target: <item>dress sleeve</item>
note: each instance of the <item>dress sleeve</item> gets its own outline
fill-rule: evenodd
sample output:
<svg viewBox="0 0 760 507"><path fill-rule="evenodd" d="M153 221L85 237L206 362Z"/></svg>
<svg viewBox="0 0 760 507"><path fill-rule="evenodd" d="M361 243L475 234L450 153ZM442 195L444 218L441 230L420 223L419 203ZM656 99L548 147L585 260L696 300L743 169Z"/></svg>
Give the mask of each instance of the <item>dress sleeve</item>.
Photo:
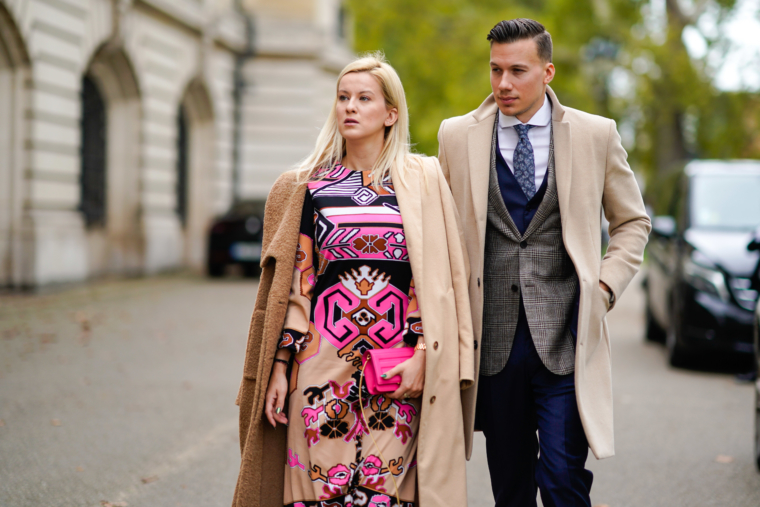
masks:
<svg viewBox="0 0 760 507"><path fill-rule="evenodd" d="M311 301L316 281L316 276L314 266L315 253L314 236L314 207L310 192L307 189L302 212L299 241L296 254L288 305L282 334L277 348L290 350L295 354L306 348L310 324Z"/></svg>
<svg viewBox="0 0 760 507"><path fill-rule="evenodd" d="M416 345L420 336L423 336L423 332L421 319L421 315L414 285L414 281L412 278L410 285L409 294L408 292L409 302L405 324L404 337L404 341L407 345L414 346Z"/></svg>

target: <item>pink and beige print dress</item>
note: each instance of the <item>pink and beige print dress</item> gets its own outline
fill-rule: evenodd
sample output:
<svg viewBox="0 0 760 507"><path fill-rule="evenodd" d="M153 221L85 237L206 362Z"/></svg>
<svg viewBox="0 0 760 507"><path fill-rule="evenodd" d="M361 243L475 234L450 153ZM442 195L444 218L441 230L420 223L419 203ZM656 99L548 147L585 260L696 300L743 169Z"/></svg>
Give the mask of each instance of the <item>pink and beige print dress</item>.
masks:
<svg viewBox="0 0 760 507"><path fill-rule="evenodd" d="M284 502L287 507L390 507L396 504L396 491L391 475L398 486L403 507L413 507L416 488L416 455L420 410L420 399L398 401L382 396L370 396L365 387L362 393L366 421L362 418L358 392L361 370L361 357L366 350L416 345L422 329L402 221L392 183L387 180L379 190L373 188L367 174L350 170L338 165L322 180L309 183L303 209L300 236L287 315L279 347L291 349L295 354L290 380L288 442ZM368 433L367 422L379 447L375 446Z"/></svg>

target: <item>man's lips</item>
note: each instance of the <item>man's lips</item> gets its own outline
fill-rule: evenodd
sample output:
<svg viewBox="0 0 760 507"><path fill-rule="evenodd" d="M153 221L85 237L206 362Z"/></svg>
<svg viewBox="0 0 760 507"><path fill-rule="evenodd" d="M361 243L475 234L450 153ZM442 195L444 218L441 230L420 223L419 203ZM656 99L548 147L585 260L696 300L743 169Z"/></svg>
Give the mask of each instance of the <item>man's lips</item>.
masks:
<svg viewBox="0 0 760 507"><path fill-rule="evenodd" d="M517 98L515 97L499 97L498 100L506 104L510 104L517 100Z"/></svg>

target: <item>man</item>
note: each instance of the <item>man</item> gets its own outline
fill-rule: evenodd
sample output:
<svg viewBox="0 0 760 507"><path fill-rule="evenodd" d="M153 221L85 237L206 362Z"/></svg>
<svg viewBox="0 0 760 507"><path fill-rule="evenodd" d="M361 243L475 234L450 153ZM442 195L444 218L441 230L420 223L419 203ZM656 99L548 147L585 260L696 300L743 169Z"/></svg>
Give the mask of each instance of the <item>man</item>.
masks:
<svg viewBox="0 0 760 507"><path fill-rule="evenodd" d="M584 468L589 446L598 460L614 455L610 346L605 316L638 270L651 226L641 196L613 121L562 106L548 84L554 77L551 36L540 23L525 18L499 22L489 33L492 93L475 112L443 121L439 133L439 159L454 196L461 219L471 267L470 293L476 342L479 351L477 387L463 392L468 437L471 443L473 425L484 431L492 487L497 506L535 506L537 488L546 507L590 506L591 472ZM609 221L610 240L606 255L601 260L601 211Z"/></svg>

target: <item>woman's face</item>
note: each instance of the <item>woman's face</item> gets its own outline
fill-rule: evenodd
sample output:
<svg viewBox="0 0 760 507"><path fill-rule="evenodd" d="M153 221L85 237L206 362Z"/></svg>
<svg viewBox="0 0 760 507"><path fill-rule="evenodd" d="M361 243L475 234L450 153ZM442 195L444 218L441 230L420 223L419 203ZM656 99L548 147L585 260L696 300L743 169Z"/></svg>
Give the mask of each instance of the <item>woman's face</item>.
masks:
<svg viewBox="0 0 760 507"><path fill-rule="evenodd" d="M396 122L398 115L397 108L387 108L380 85L374 76L366 72L354 72L345 75L340 81L338 88L338 98L336 108L339 132L347 140L355 141L380 135L384 137L384 129Z"/></svg>

